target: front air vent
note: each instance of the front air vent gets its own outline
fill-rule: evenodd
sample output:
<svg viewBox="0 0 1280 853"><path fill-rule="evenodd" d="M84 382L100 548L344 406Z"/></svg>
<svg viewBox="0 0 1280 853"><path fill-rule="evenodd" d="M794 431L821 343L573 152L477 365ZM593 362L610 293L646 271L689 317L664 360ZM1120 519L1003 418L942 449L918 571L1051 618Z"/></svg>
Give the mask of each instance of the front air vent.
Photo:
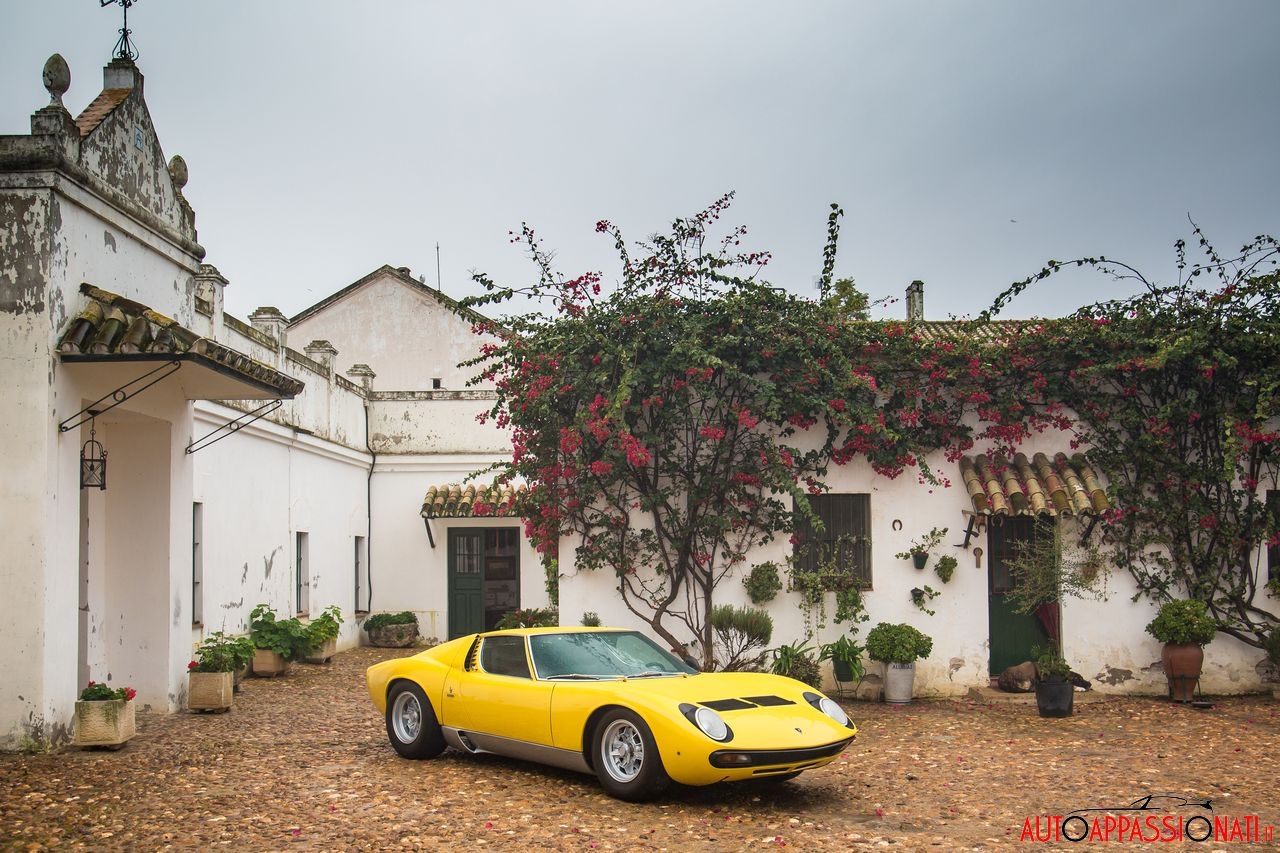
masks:
<svg viewBox="0 0 1280 853"><path fill-rule="evenodd" d="M760 696L746 697L742 700L757 706L766 707L783 706L796 704L793 700L789 700L781 697L769 695L770 696Z"/></svg>

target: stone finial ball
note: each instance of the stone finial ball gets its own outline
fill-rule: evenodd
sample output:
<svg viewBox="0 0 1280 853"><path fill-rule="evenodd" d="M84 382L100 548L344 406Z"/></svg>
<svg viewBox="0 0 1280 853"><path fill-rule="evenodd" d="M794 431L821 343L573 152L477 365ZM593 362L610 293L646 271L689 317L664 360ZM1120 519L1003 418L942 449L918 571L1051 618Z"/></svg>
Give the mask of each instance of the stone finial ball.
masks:
<svg viewBox="0 0 1280 853"><path fill-rule="evenodd" d="M183 158L179 155L174 155L170 160L168 164L168 171L175 186L179 191L185 186L188 180L188 167Z"/></svg>
<svg viewBox="0 0 1280 853"><path fill-rule="evenodd" d="M52 103L61 103L62 95L68 91L71 81L71 73L68 64L60 54L55 53L45 63L42 74L43 84L52 97Z"/></svg>

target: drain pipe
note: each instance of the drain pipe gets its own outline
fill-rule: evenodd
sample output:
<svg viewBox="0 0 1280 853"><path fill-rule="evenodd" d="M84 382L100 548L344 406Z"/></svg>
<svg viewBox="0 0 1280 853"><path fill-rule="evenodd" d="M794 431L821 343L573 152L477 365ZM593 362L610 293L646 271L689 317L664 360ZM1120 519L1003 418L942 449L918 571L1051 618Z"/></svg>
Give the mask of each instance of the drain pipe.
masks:
<svg viewBox="0 0 1280 853"><path fill-rule="evenodd" d="M364 409L365 441L366 449L370 456L370 462L366 480L366 567L367 589L366 612L372 612L373 545L372 528L372 478L378 457L371 444L370 417L372 382L376 375L367 364L359 363L353 365L346 374L359 381L364 391ZM358 593L355 608L359 610ZM357 587L359 582L357 577L356 581Z"/></svg>

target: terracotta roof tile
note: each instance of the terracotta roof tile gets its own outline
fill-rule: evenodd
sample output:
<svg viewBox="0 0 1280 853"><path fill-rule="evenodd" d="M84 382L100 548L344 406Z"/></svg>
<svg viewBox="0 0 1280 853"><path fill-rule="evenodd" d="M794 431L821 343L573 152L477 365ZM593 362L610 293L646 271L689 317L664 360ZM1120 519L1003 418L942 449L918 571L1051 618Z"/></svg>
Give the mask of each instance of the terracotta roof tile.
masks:
<svg viewBox="0 0 1280 853"><path fill-rule="evenodd" d="M266 386L291 399L304 389L304 383L246 355L217 342L203 337L144 305L85 283L80 290L88 299L84 308L67 326L57 344L58 353L84 361L97 355L107 359L136 355L191 355L241 375L259 386Z"/></svg>
<svg viewBox="0 0 1280 853"><path fill-rule="evenodd" d="M82 112L75 120L81 136L87 136L114 110L126 99L133 90L129 88L118 88L114 89L104 89Z"/></svg>
<svg viewBox="0 0 1280 853"><path fill-rule="evenodd" d="M425 518L493 517L507 518L518 517L514 505L517 498L528 491L525 485L516 487L494 483L489 485L461 484L448 484L430 487L425 495L420 514Z"/></svg>
<svg viewBox="0 0 1280 853"><path fill-rule="evenodd" d="M1023 453L1018 453L1011 462L999 456L991 459L984 455L962 457L960 461L961 476L975 511L980 514L995 515L1088 515L1101 513L1109 507L1105 492L1096 473L1083 454L1068 455L1059 451L1051 460L1045 453L1037 453L1030 459Z"/></svg>

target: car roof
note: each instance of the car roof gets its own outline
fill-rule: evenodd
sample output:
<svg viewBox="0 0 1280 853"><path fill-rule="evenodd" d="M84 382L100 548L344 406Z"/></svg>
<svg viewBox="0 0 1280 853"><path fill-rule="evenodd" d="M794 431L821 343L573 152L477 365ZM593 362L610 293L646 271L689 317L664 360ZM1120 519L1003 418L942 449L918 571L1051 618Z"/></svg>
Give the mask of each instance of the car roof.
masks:
<svg viewBox="0 0 1280 853"><path fill-rule="evenodd" d="M618 632L639 633L636 629L612 627L577 626L545 626L541 627L526 627L505 629L483 632L480 636L503 635L512 635L527 636L549 634L582 633L614 633Z"/></svg>

